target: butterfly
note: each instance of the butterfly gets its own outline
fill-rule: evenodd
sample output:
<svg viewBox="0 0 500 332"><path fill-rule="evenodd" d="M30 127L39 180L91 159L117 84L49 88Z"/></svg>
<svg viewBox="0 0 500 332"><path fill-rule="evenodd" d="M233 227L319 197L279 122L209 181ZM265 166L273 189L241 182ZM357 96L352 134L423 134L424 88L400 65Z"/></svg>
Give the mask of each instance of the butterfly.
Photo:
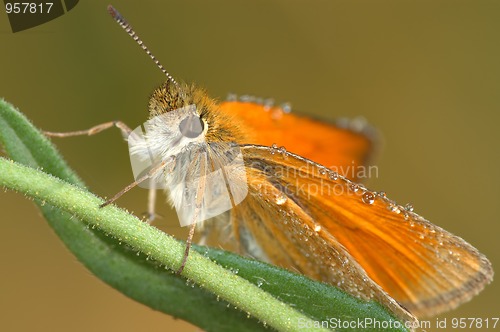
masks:
<svg viewBox="0 0 500 332"><path fill-rule="evenodd" d="M413 211L411 206L402 206L387 197L385 193L368 190L361 182L376 145L376 132L361 121L332 124L289 113L287 107L276 107L247 98L219 103L197 86L178 82L170 76L137 36L130 26L114 8L109 7L110 14L139 44L167 76L167 81L158 87L151 96L148 108L152 122L143 147L136 144L130 152L145 157L152 152L157 163L133 183L105 203L110 204L131 188L148 179L168 183L170 201L179 211L186 210L193 220L180 272L186 263L190 243L197 224L205 236L218 242L225 242L237 252L304 274L314 279L334 285L364 300L375 300L389 308L401 319L412 321L450 310L467 301L480 292L493 279L493 269L487 258L464 240L431 223ZM222 168L236 157L230 152L235 146L243 161L225 177L227 187L245 189L245 196L225 212L208 221L201 217L203 211L209 210L205 197L215 190L207 178L210 173ZM62 137L96 133L114 126L118 127L131 143L134 132L121 122L110 122L82 131L49 135Z"/></svg>

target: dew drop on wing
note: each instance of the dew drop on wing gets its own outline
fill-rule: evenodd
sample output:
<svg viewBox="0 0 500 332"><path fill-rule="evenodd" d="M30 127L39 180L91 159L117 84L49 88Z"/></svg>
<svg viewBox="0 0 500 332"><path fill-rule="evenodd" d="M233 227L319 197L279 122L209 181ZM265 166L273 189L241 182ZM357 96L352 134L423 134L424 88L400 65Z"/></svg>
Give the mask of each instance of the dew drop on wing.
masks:
<svg viewBox="0 0 500 332"><path fill-rule="evenodd" d="M352 183L349 186L349 187L353 192L357 192L359 189L359 185Z"/></svg>
<svg viewBox="0 0 500 332"><path fill-rule="evenodd" d="M366 204L368 204L370 205L374 203L375 199L375 195L373 193L369 192L365 192L362 197L362 201Z"/></svg>
<svg viewBox="0 0 500 332"><path fill-rule="evenodd" d="M332 172L330 172L329 177L332 180L336 181L338 178L338 173L334 171Z"/></svg>
<svg viewBox="0 0 500 332"><path fill-rule="evenodd" d="M282 194L280 194L276 196L276 200L275 201L277 205L282 205L286 203L287 199L286 195Z"/></svg>

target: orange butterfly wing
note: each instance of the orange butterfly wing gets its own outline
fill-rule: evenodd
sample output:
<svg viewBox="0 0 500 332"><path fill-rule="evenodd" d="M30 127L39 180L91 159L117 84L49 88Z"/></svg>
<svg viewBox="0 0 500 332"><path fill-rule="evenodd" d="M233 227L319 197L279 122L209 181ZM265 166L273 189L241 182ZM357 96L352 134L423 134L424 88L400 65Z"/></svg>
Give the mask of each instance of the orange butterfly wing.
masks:
<svg viewBox="0 0 500 332"><path fill-rule="evenodd" d="M372 157L377 138L376 131L361 119L350 121L344 121L335 125L285 112L280 108L276 107L272 108L253 103L237 102L222 102L220 106L220 110L235 118L247 135L249 140L241 143L268 146L275 144L279 147L283 146L289 151L295 154L306 157L328 167L353 180L358 179L358 167L368 165Z"/></svg>
<svg viewBox="0 0 500 332"><path fill-rule="evenodd" d="M241 148L246 164L249 189L248 197L231 211L233 232L245 251L251 255L300 272L313 278L333 284L362 298L374 298L388 306L402 318L409 319L407 313L388 298L386 292L418 317L430 316L451 309L468 300L480 291L492 280L493 272L490 262L471 245L392 201L342 177L336 178L330 170L309 160L289 153L277 154L269 147L248 145Z"/></svg>
<svg viewBox="0 0 500 332"><path fill-rule="evenodd" d="M338 286L351 293L366 299L373 297L390 308L405 320L413 318L390 298L387 293L419 317L430 316L451 309L468 300L480 291L492 280L493 272L490 262L471 245L385 197L380 195L350 181L359 179L358 175L348 171L368 164L376 143L374 131L368 127L353 123L339 127L307 118L285 113L280 108L270 108L252 103L226 102L221 104L221 110L234 117L249 135L248 145L242 147L247 171L249 194L245 201L231 210L231 222L234 238L243 252L260 259L266 260ZM273 144L286 147L292 154L281 149L271 148ZM330 170L334 170L345 177L338 177Z"/></svg>

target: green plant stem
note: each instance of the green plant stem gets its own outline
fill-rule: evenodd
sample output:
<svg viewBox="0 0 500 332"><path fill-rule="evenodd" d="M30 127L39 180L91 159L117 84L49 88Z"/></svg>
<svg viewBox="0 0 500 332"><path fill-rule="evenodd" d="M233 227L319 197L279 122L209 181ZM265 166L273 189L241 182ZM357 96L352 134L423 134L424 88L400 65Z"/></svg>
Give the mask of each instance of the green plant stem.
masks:
<svg viewBox="0 0 500 332"><path fill-rule="evenodd" d="M0 157L0 185L12 190L20 192L30 197L47 203L69 213L92 227L96 227L126 244L144 253L169 269L176 270L182 259L185 246L168 235L134 217L125 211L114 206L99 208L103 200L84 190L45 173L19 164ZM281 331L294 331L298 329L298 321L315 326L312 320L262 290L256 286L214 263L202 255L192 251L182 274L203 288L219 296L241 310L248 312L267 324ZM313 328L309 331L321 330Z"/></svg>

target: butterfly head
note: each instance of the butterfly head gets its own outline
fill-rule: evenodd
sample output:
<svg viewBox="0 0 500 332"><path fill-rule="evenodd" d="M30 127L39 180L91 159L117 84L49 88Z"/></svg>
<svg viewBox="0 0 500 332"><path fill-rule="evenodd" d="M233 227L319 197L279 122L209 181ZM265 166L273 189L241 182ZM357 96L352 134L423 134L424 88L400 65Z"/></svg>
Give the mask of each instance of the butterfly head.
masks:
<svg viewBox="0 0 500 332"><path fill-rule="evenodd" d="M168 120L162 123L168 127L168 135L173 135L187 144L205 142L209 143L230 142L240 142L242 138L242 134L240 128L237 123L237 119L231 117L224 113L220 112L218 103L207 95L206 91L193 85L182 83L173 82L168 80L157 88L151 95L148 106L151 119L160 117Z"/></svg>

